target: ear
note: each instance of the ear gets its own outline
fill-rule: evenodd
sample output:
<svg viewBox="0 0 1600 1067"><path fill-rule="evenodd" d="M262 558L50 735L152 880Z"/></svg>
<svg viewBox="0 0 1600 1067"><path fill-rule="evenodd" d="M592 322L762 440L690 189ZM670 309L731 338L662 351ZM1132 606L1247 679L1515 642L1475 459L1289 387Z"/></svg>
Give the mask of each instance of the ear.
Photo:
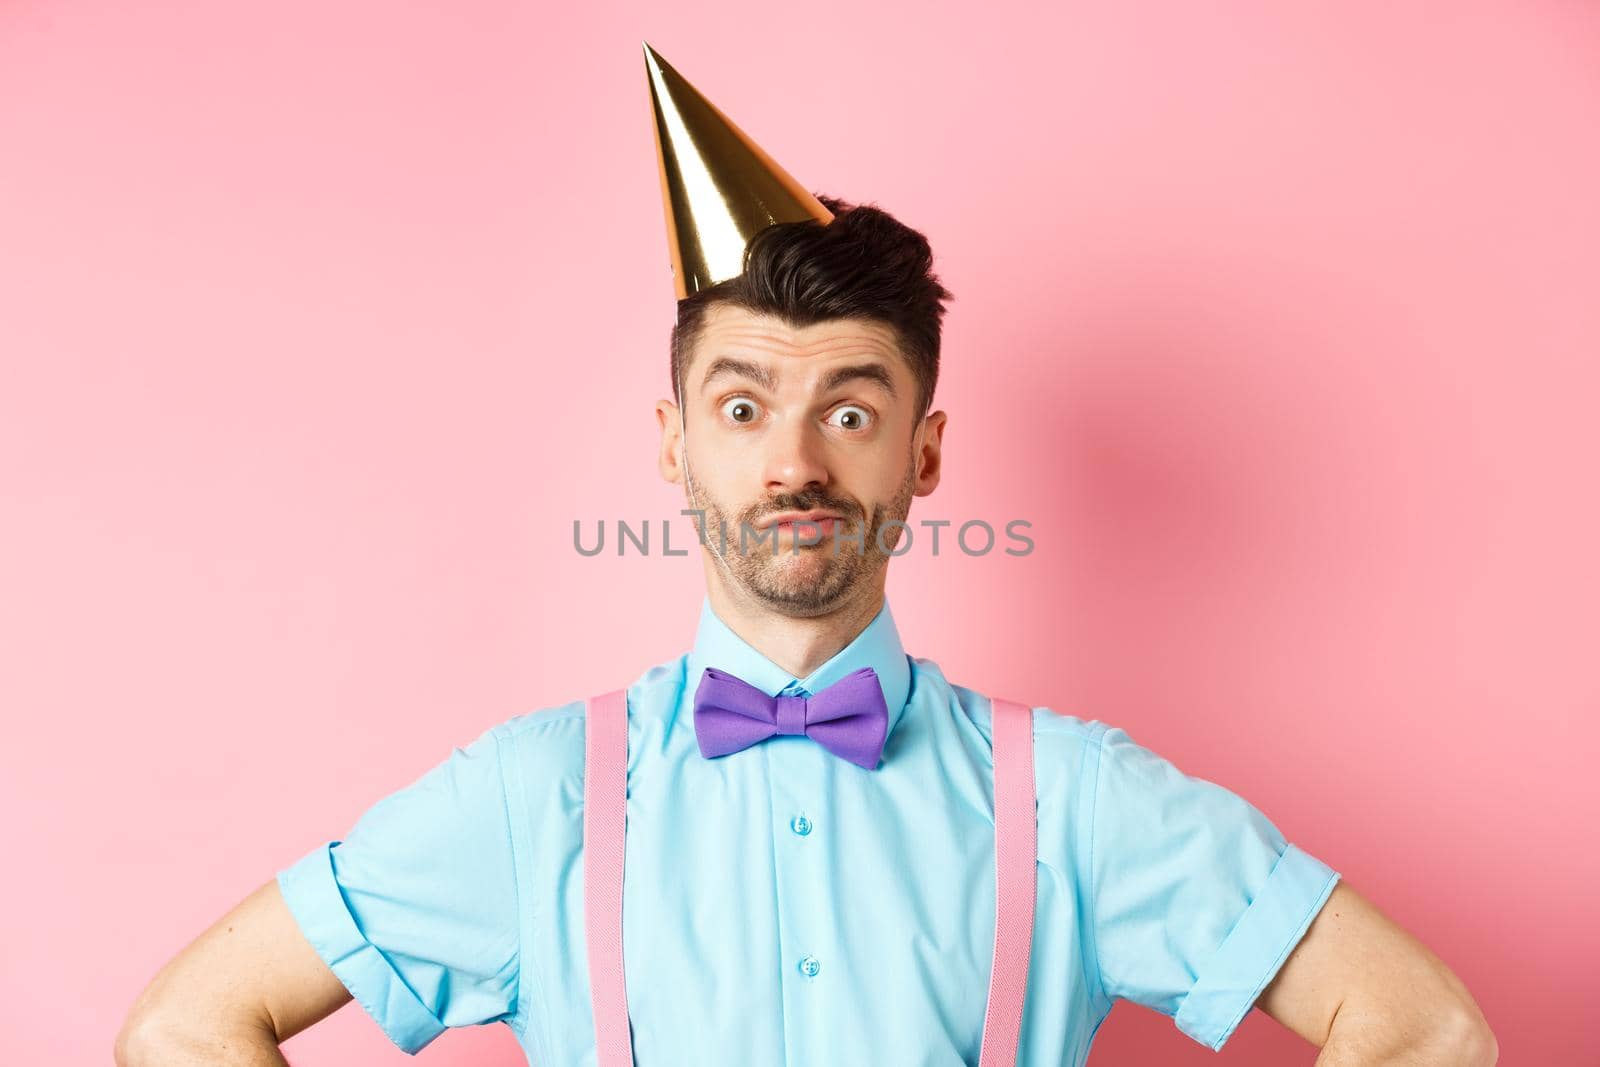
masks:
<svg viewBox="0 0 1600 1067"><path fill-rule="evenodd" d="M661 436L658 464L660 474L666 482L682 485L683 481L681 456L683 440L678 406L670 400L662 399L655 404Z"/></svg>
<svg viewBox="0 0 1600 1067"><path fill-rule="evenodd" d="M914 496L926 496L933 492L940 481L942 436L947 419L946 413L941 410L932 412L924 417L921 429L921 444L914 455L917 471L914 483Z"/></svg>

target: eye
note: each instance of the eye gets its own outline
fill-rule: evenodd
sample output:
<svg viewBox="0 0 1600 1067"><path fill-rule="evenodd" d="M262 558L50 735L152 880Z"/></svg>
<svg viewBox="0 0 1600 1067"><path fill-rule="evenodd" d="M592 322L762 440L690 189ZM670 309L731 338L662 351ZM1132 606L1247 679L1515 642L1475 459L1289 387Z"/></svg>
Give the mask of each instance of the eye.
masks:
<svg viewBox="0 0 1600 1067"><path fill-rule="evenodd" d="M843 405L830 414L830 422L845 430L856 431L864 429L871 424L872 417L866 409L857 405Z"/></svg>
<svg viewBox="0 0 1600 1067"><path fill-rule="evenodd" d="M758 412L757 405L747 397L733 397L723 403L721 411L725 417L736 423L748 423L756 420Z"/></svg>

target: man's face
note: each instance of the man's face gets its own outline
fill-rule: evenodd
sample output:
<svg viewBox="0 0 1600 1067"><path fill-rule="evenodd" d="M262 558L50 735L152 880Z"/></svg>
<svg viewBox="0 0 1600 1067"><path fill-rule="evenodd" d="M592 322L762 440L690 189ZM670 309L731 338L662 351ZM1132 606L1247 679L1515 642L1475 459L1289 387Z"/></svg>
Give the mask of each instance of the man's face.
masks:
<svg viewBox="0 0 1600 1067"><path fill-rule="evenodd" d="M832 610L868 582L880 581L889 554L901 538L901 528L886 523L907 518L912 496L929 494L938 482L938 450L944 419L942 411L923 417L917 406L917 383L890 327L874 321L839 318L796 330L775 319L723 304L710 308L681 383L683 412L665 399L656 406L662 430L661 469L666 480L685 485L689 507L703 510L706 550L744 590L785 614L812 615ZM780 523L789 512L820 515L816 522Z"/></svg>

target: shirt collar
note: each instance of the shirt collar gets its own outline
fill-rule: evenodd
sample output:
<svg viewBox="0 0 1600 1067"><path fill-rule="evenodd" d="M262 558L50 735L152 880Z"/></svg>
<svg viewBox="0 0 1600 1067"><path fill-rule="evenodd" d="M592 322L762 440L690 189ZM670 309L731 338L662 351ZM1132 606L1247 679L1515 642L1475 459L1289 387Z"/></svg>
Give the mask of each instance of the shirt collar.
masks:
<svg viewBox="0 0 1600 1067"><path fill-rule="evenodd" d="M880 683L888 713L888 735L892 733L904 710L910 690L911 671L886 598L876 616L848 644L804 679L797 679L737 635L713 610L708 595L704 600L693 647L687 658L686 689L691 701L706 666L732 673L772 697L796 683L812 694L865 666L873 668Z"/></svg>

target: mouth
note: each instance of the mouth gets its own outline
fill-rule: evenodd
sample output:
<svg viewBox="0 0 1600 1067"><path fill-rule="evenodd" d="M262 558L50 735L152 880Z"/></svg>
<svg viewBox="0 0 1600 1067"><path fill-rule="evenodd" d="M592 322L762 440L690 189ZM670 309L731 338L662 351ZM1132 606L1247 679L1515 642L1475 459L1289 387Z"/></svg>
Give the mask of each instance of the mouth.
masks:
<svg viewBox="0 0 1600 1067"><path fill-rule="evenodd" d="M819 530L822 535L834 534L842 525L844 519L836 513L818 511L801 513L791 512L781 513L770 518L761 524L760 529L776 528L780 535L789 534L799 528Z"/></svg>

